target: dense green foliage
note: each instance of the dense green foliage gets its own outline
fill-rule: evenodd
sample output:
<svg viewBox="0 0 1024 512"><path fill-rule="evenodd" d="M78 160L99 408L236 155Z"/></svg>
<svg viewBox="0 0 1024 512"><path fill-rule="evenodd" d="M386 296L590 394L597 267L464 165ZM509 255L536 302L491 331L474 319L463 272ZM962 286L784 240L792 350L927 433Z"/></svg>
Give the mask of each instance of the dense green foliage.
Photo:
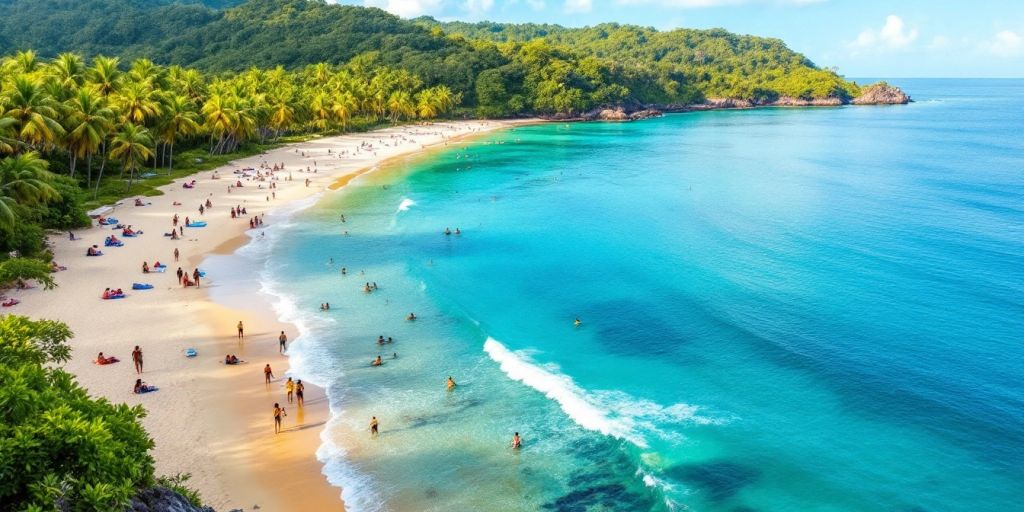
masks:
<svg viewBox="0 0 1024 512"><path fill-rule="evenodd" d="M228 9L215 8L232 2L175 3L164 0L0 0L0 5L10 4L0 30L8 39L0 39L0 52L36 47L46 57L62 51L77 51L89 56L99 53L118 55L126 59L146 57L163 64L186 65L213 71L240 71L253 66L281 65L290 70L322 62L339 65L371 52L378 63L416 75L426 87L444 85L463 98L465 106L478 108L479 115L545 114L582 111L609 104L690 104L711 96L771 100L781 96L848 99L857 94L857 85L815 65L777 39L735 35L720 29L658 31L651 28L613 24L576 29L553 25L440 22L427 18L406 21L378 9L331 4L320 0L250 0Z"/></svg>
<svg viewBox="0 0 1024 512"><path fill-rule="evenodd" d="M5 510L55 511L60 510L88 511L115 510L122 508L141 486L151 485L153 481L153 460L148 452L153 443L139 423L144 414L143 408L112 404L104 399L94 399L76 383L72 376L57 366L70 359L70 348L67 343L72 334L65 324L51 321L35 321L19 316L0 316L0 424L0 502Z"/></svg>
<svg viewBox="0 0 1024 512"><path fill-rule="evenodd" d="M407 71L386 67L371 54L361 56L340 67L320 63L297 71L250 69L242 73L213 76L177 66L163 67L143 58L123 67L118 59L98 56L88 63L76 54L64 53L46 63L29 50L0 59L0 260L13 251L25 256L43 255L43 229L64 229L88 224L83 212L85 197L112 199L132 192L137 178L158 178L171 173L179 143L194 154L201 146L210 164L223 162L222 155L280 139L283 134L333 132L410 119L429 119L448 113L461 99L446 86L424 87L421 79ZM194 157L179 167L193 170ZM156 179L144 192L168 179Z"/></svg>

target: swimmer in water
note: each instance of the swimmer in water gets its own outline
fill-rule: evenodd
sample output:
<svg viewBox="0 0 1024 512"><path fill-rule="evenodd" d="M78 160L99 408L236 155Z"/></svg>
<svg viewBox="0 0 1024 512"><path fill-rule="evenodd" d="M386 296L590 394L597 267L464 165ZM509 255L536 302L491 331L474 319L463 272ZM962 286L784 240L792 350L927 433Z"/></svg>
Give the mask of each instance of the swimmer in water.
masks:
<svg viewBox="0 0 1024 512"><path fill-rule="evenodd" d="M449 376L446 383L446 388L448 391L452 391L456 386L455 382L451 376Z"/></svg>
<svg viewBox="0 0 1024 512"><path fill-rule="evenodd" d="M381 366L383 363L382 358L379 354L376 359L371 362L371 366Z"/></svg>
<svg viewBox="0 0 1024 512"><path fill-rule="evenodd" d="M575 327L579 327L581 324L581 320L578 318L577 317L574 321L574 325Z"/></svg>
<svg viewBox="0 0 1024 512"><path fill-rule="evenodd" d="M414 313L411 312L407 317L407 321L415 321L417 318Z"/></svg>
<svg viewBox="0 0 1024 512"><path fill-rule="evenodd" d="M447 236L452 234L449 228L446 228L444 232L445 235Z"/></svg>
<svg viewBox="0 0 1024 512"><path fill-rule="evenodd" d="M515 449L517 449L521 448L522 441L518 432L515 432L511 442L511 447Z"/></svg>

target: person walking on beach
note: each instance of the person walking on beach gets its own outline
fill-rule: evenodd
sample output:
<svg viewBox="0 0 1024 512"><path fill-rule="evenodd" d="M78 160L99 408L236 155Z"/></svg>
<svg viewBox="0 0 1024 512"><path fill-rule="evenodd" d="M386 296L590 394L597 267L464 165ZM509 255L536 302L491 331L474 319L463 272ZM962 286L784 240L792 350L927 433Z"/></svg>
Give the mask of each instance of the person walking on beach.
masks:
<svg viewBox="0 0 1024 512"><path fill-rule="evenodd" d="M237 325L237 332L238 338L241 340L243 338L244 334L243 322L240 320Z"/></svg>
<svg viewBox="0 0 1024 512"><path fill-rule="evenodd" d="M279 353L283 353L286 349L287 340L287 336L285 335L284 331L281 331L279 337Z"/></svg>
<svg viewBox="0 0 1024 512"><path fill-rule="evenodd" d="M132 358L136 372L140 375L143 371L143 354L139 346L135 346L132 352Z"/></svg>
<svg viewBox="0 0 1024 512"><path fill-rule="evenodd" d="M265 382L266 384L270 384L274 376L273 375L271 367L269 363L267 364L266 364L264 369L265 377Z"/></svg>
<svg viewBox="0 0 1024 512"><path fill-rule="evenodd" d="M181 283L184 273L183 269L179 266L176 272L179 284Z"/></svg>
<svg viewBox="0 0 1024 512"><path fill-rule="evenodd" d="M279 406L279 403L274 403L274 408L273 412L275 429L275 434L279 434L282 430L282 417L287 415L285 409Z"/></svg>
<svg viewBox="0 0 1024 512"><path fill-rule="evenodd" d="M304 406L304 385L300 379L296 381L295 388L295 393L296 401L299 407Z"/></svg>
<svg viewBox="0 0 1024 512"><path fill-rule="evenodd" d="M379 434L379 424L377 419L374 415L371 419L369 426L370 432L373 437Z"/></svg>
<svg viewBox="0 0 1024 512"><path fill-rule="evenodd" d="M180 254L178 248L175 248L173 253L175 262L179 261L179 256ZM180 276L179 279L180 281Z"/></svg>
<svg viewBox="0 0 1024 512"><path fill-rule="evenodd" d="M288 378L285 384L287 395L287 400L289 404L294 402L295 383L290 376Z"/></svg>

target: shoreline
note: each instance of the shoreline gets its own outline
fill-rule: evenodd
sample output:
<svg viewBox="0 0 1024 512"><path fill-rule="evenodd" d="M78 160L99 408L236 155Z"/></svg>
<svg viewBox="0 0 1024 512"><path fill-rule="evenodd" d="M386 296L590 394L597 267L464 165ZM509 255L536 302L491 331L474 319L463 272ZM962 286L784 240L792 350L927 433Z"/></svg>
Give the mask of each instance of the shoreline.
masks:
<svg viewBox="0 0 1024 512"><path fill-rule="evenodd" d="M131 197L109 214L145 233L141 238L126 238L124 247L103 249L104 257L84 258L85 249L114 231L99 226L74 231L81 240L71 241L64 235L49 236L55 260L70 270L53 274L60 287L51 291L30 290L17 293L23 304L6 313L65 321L75 334L73 359L65 366L92 395L147 408L143 424L157 445L152 452L158 474L192 473L188 485L200 491L205 503L219 510L244 509L286 510L291 509L342 510L341 489L328 483L316 454L322 429L330 415L324 389L306 385L306 406L301 409L286 403L283 384L290 365L287 357L275 352L277 332L286 331L290 343L296 341L296 327L280 320L267 296L227 285L217 274L204 279L200 288L180 288L173 273L179 265L187 272L202 265L211 256L228 257L251 241L245 219L231 219L227 211L233 203L246 206L248 217L268 213L313 195L343 188L348 183L385 165L388 161L498 130L540 122L536 120L504 121L473 120L401 126L369 132L313 139L232 161L229 165L191 175L160 188L164 195L141 198L148 206L130 206ZM248 167L260 169L261 162L286 164L275 181L245 181L242 189L227 187L237 178L232 171ZM160 388L160 392L135 396L130 389L136 375L129 355L135 344L142 348L146 365L143 380ZM188 228L179 242L161 236L174 215L210 221L208 228ZM223 287L239 293L241 304L224 305L213 300L208 289ZM271 410L274 401L287 407L283 435L273 435ZM105 287L125 288L129 298L117 302L98 299ZM141 262L159 260L169 267L166 274L142 274ZM108 367L92 364L99 351L122 360ZM276 378L271 385L262 384L263 364L271 364ZM221 364L227 352L248 362L231 368ZM241 319L246 325L245 342L237 342L234 325ZM130 291L132 281L154 284L152 291ZM197 206L209 198L214 207L200 216ZM196 348L199 357L185 358L184 348ZM373 150L352 154L363 143L373 144ZM182 189L182 182L197 180L195 189ZM176 246L181 252L181 261L174 262L171 253ZM233 269L242 274L260 269Z"/></svg>

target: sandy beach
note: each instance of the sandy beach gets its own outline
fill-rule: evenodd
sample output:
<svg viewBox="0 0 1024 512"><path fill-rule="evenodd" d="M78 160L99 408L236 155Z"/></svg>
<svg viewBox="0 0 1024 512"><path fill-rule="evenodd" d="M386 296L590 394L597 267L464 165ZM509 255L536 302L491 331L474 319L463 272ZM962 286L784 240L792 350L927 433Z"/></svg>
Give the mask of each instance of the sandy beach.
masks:
<svg viewBox="0 0 1024 512"><path fill-rule="evenodd" d="M522 122L465 121L388 128L367 133L322 138L283 147L185 178L163 188L163 196L141 198L146 206L134 206L130 197L108 214L144 233L136 238L121 238L121 231L102 226L76 231L74 242L66 234L50 236L56 262L69 268L55 274L58 289L11 292L23 303L5 313L65 321L74 332L74 356L67 366L92 393L117 403L140 404L149 412L143 423L156 443L154 453L158 474L192 473L190 485L200 491L206 503L220 510L342 510L341 489L328 485L315 454L329 411L324 391L307 385L304 408L287 403L283 385L288 375L288 358L278 352L278 334L284 330L292 343L297 334L292 326L278 322L266 298L253 293L245 310L230 309L209 299L209 288L229 285L213 274L203 277L199 287L182 288L175 273L178 267L191 274L209 254L229 254L248 241L248 219L303 198L333 190L390 159ZM180 241L167 238L173 216L209 222L206 227L186 228ZM275 401L285 406L284 432L274 435L272 410ZM143 352L144 372L139 376L133 367L131 352L137 344ZM160 390L139 396L132 391L137 377ZM121 300L101 300L107 287L124 289L128 296ZM167 265L165 273L142 273L143 261L152 266L156 260ZM114 233L125 242L123 247L103 247L104 238ZM121 359L114 365L94 364L98 352ZM266 176L267 168L285 164L271 179L258 180L256 171ZM246 363L232 366L223 364L225 354L235 354ZM270 363L276 378L265 385L263 367ZM104 256L86 257L86 249L96 243ZM239 204L247 213L233 220L229 209ZM134 282L153 284L151 290L130 290ZM241 320L245 326L244 340L237 339L236 324ZM203 215L197 209L208 200L213 204ZM185 349L195 348L199 356L186 358ZM194 189L183 188L183 183L195 179ZM175 247L180 251L179 262L173 258ZM253 168L244 176L235 172Z"/></svg>

